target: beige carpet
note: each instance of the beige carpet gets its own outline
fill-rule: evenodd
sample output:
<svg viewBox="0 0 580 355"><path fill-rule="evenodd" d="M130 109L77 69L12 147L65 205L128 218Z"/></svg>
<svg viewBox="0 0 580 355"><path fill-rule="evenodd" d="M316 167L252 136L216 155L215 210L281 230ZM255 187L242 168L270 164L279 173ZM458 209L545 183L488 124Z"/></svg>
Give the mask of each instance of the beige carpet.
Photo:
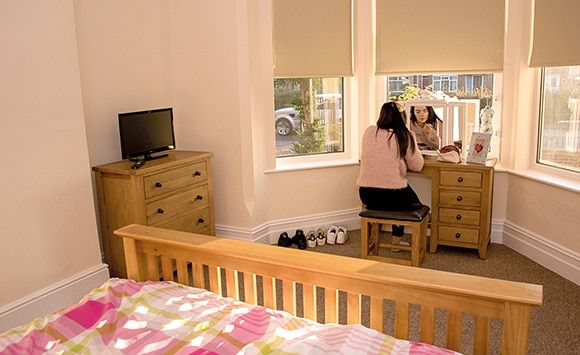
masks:
<svg viewBox="0 0 580 355"><path fill-rule="evenodd" d="M491 244L488 249L488 258L484 260L479 259L476 250L440 246L436 254L427 254L421 266L425 268L468 274L543 285L544 299L544 305L532 310L528 350L528 354L580 354L580 287L518 253L500 244ZM351 257L359 257L360 251L360 235L359 230L349 231L349 241L344 245L331 245L319 246L307 250ZM467 354L472 353L468 338L462 345L462 351ZM490 348L491 353L498 353L499 344L491 343ZM500 324L492 323L492 335L499 331ZM389 302L386 303L387 319L392 318L392 314L389 315ZM418 334L411 330L411 339L417 340ZM463 327L471 327L469 319L464 322ZM363 324L368 321L368 311L363 317ZM393 330L387 327L386 332L393 335ZM389 256L404 254L400 252ZM319 298L324 297L319 291Z"/></svg>

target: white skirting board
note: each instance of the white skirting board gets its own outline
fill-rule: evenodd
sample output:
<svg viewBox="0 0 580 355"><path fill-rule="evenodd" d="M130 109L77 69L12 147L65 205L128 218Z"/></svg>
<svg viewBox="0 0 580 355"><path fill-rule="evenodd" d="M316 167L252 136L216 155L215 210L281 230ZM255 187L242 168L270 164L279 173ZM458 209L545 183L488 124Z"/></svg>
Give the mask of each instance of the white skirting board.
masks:
<svg viewBox="0 0 580 355"><path fill-rule="evenodd" d="M512 223L502 219L493 219L491 223L491 242L505 245L580 286L580 254ZM358 214L361 209L352 209L326 213L297 217L281 220L275 220L265 223L254 228L241 228L222 225L216 225L216 235L234 239L264 243L276 244L280 233L286 231L291 238L297 229L303 229L306 234L308 230L315 230L319 227L327 228L332 225L345 227L349 230L360 229L360 218Z"/></svg>
<svg viewBox="0 0 580 355"><path fill-rule="evenodd" d="M360 218L358 215L360 209L354 209L344 210L291 218L280 220L273 220L262 224L254 228L241 228L216 224L216 235L233 239L257 242L269 244L276 244L280 234L286 231L291 238L297 229L302 229L305 234L310 230L316 231L317 228L327 229L331 226L342 226L349 230L360 229Z"/></svg>
<svg viewBox="0 0 580 355"><path fill-rule="evenodd" d="M551 270L580 286L580 254L563 246L534 233L506 220L503 227L503 244L523 255L531 259L535 262Z"/></svg>
<svg viewBox="0 0 580 355"><path fill-rule="evenodd" d="M48 314L77 302L90 291L99 286L109 279L109 272L107 264L100 264L75 275L36 292L15 302L0 308L0 333L11 328L27 323L38 317Z"/></svg>

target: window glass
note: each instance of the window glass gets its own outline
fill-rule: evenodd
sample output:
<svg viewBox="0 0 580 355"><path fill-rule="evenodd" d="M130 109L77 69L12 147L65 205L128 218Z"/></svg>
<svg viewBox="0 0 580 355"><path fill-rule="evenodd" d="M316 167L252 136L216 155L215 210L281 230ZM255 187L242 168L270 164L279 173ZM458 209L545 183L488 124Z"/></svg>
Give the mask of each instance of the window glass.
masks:
<svg viewBox="0 0 580 355"><path fill-rule="evenodd" d="M580 66L572 66L570 67L554 67L544 68L541 95L541 111L540 116L537 163L543 164L580 173Z"/></svg>
<svg viewBox="0 0 580 355"><path fill-rule="evenodd" d="M343 78L291 78L289 79L274 79L275 108L274 117L274 123L276 138L276 158L298 156L339 152L344 152Z"/></svg>

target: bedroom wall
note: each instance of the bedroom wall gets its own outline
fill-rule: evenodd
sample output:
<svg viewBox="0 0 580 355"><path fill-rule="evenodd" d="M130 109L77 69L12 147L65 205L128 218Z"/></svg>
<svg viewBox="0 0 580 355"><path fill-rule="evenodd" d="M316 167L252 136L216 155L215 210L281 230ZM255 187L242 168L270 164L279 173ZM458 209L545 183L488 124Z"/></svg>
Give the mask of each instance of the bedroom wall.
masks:
<svg viewBox="0 0 580 355"><path fill-rule="evenodd" d="M92 194L87 146L84 123L72 1L35 2L14 0L0 2L0 37L2 78L0 82L0 140L3 148L0 160L2 168L0 234L0 267L3 271L0 275L0 308L47 287L101 264Z"/></svg>

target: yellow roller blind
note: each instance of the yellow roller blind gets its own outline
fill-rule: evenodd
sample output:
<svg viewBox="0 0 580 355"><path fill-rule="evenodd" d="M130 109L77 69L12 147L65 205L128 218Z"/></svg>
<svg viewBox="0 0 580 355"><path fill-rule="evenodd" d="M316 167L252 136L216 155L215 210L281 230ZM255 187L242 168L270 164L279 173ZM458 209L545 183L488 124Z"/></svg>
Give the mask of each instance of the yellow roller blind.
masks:
<svg viewBox="0 0 580 355"><path fill-rule="evenodd" d="M580 32L580 0L535 0L532 56L529 64L534 67L567 66L580 65L580 42L579 38Z"/></svg>
<svg viewBox="0 0 580 355"><path fill-rule="evenodd" d="M377 30L376 74L451 72L494 72L501 71L503 67L503 56L505 17L505 0L377 0L376 22Z"/></svg>
<svg viewBox="0 0 580 355"><path fill-rule="evenodd" d="M353 75L352 48L352 21L351 0L273 0L273 36L274 58L274 76L279 78L290 77L332 77L349 76Z"/></svg>

